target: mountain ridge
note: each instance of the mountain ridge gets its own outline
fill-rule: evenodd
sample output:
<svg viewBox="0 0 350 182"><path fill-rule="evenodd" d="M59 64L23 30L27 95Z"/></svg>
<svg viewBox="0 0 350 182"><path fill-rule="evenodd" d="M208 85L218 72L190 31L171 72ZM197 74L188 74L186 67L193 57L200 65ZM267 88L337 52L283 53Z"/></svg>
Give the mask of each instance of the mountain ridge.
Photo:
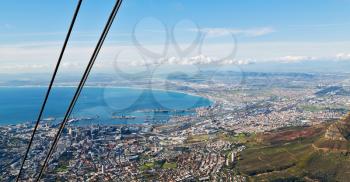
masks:
<svg viewBox="0 0 350 182"><path fill-rule="evenodd" d="M306 127L296 127L263 133L258 135L247 144L249 147L240 154L236 165L235 165L240 174L246 176L252 181L335 181L346 182L350 177L350 141L349 137L350 133L350 113L342 118L332 123L327 123Z"/></svg>

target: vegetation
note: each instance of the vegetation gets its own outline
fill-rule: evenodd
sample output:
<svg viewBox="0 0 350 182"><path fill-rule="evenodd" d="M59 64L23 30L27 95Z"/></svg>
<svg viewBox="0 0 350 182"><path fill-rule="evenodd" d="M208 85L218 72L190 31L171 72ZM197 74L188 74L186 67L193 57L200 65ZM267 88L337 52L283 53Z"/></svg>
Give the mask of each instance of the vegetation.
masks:
<svg viewBox="0 0 350 182"><path fill-rule="evenodd" d="M173 169L177 168L177 164L174 162L169 162L171 163L165 162L162 166L163 169Z"/></svg>
<svg viewBox="0 0 350 182"><path fill-rule="evenodd" d="M219 134L218 137L219 139L227 141L234 143L245 144L250 144L254 143L255 137L255 135L253 134L245 133L241 133L239 134Z"/></svg>
<svg viewBox="0 0 350 182"><path fill-rule="evenodd" d="M349 141L344 141L330 140L324 137L329 125L321 125L307 128L303 127L288 129L281 131L275 131L271 133L259 134L255 136L255 140L260 142L250 142L250 146L240 154L238 162L235 164L235 168L243 175L247 176L251 181L313 181L348 181L350 178L350 157L348 156L350 143ZM340 126L342 134L348 136L348 133L343 132L350 128L345 124L350 122L344 122L345 119L343 119ZM350 120L350 115L347 119ZM319 149L322 145L322 150Z"/></svg>
<svg viewBox="0 0 350 182"><path fill-rule="evenodd" d="M148 162L146 163L141 166L140 169L143 171L157 168L157 169L161 168L166 169L172 169L177 167L177 164L174 162L167 162L164 160L158 160L160 161Z"/></svg>
<svg viewBox="0 0 350 182"><path fill-rule="evenodd" d="M149 162L144 164L139 168L142 170L148 170L154 168L155 164L155 162Z"/></svg>
<svg viewBox="0 0 350 182"><path fill-rule="evenodd" d="M55 169L55 172L60 173L67 172L68 170L68 166L64 165L60 166Z"/></svg>
<svg viewBox="0 0 350 182"><path fill-rule="evenodd" d="M325 110L325 108L320 106L310 105L303 105L299 107L300 109L304 111L315 112L321 111Z"/></svg>
<svg viewBox="0 0 350 182"><path fill-rule="evenodd" d="M194 135L192 136L187 139L187 143L193 143L200 142L204 142L209 140L209 135Z"/></svg>

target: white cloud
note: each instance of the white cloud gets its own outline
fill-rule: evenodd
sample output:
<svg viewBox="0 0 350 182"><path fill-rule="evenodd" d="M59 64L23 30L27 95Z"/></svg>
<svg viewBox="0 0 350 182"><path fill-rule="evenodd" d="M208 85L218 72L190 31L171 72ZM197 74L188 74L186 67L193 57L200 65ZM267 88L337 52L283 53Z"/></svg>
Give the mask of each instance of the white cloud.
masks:
<svg viewBox="0 0 350 182"><path fill-rule="evenodd" d="M349 61L350 59L350 54L344 53L338 53L336 56L336 60L345 61Z"/></svg>
<svg viewBox="0 0 350 182"><path fill-rule="evenodd" d="M243 29L225 28L204 28L200 30L210 36L216 36L214 37L223 36L230 35L230 34L247 36L248 37L254 37L266 35L272 33L276 31L273 28L269 27L261 27L259 28Z"/></svg>
<svg viewBox="0 0 350 182"><path fill-rule="evenodd" d="M259 61L264 62L275 62L288 63L292 63L310 61L350 61L350 53L339 53L333 56L317 56L319 57L313 56L299 56L291 55L279 57L274 58L266 60L262 59Z"/></svg>
<svg viewBox="0 0 350 182"><path fill-rule="evenodd" d="M312 60L333 60L337 61L346 60L350 60L350 41L332 42L302 42L292 41L290 42L239 42L237 52L238 53L228 59L222 58L232 51L232 45L229 43L210 43L204 46L207 48L203 51L196 51L184 57L178 55L178 53L170 47L166 55L167 59L152 59L144 55L132 45L128 44L110 43L104 45L98 57L94 70L105 71L113 70L113 62L118 61L118 66L123 67L128 70L130 66L142 66L145 61L153 63L161 63L185 65L205 65L216 64L220 65L239 64L249 64L269 61L282 62L292 62ZM4 43L0 44L0 72L43 72L52 71L55 64L61 48L61 42L26 42L15 44L8 44ZM95 43L75 42L71 42L67 48L62 63L64 70L77 72L84 69L92 53ZM164 45L153 44L143 46L158 53L162 53ZM116 55L120 52L124 52L116 61ZM45 65L40 67L39 65Z"/></svg>
<svg viewBox="0 0 350 182"><path fill-rule="evenodd" d="M316 57L306 56L292 56L288 55L290 56L286 56L280 57L275 59L275 61L280 61L286 63L296 62L307 61L314 60L318 59Z"/></svg>
<svg viewBox="0 0 350 182"><path fill-rule="evenodd" d="M45 69L49 68L49 65L43 64L11 64L7 65L5 65L1 66L0 70L10 70L8 71L15 70L15 71L22 70L22 71L31 70Z"/></svg>
<svg viewBox="0 0 350 182"><path fill-rule="evenodd" d="M173 56L173 57L164 58L151 62L154 64L158 64L177 65L239 65L250 64L254 62L250 60L239 60L227 59L223 60L215 58L216 57L211 57L203 55L199 55L195 56L182 58ZM129 63L132 66L141 66L146 65L142 62L138 61L133 61Z"/></svg>
<svg viewBox="0 0 350 182"><path fill-rule="evenodd" d="M63 68L72 68L81 67L84 66L80 63L76 62L63 62L62 65Z"/></svg>
<svg viewBox="0 0 350 182"><path fill-rule="evenodd" d="M256 63L256 60L250 59L241 59L237 60L226 60L222 61L222 63L220 64L224 65L228 65L232 64L237 65L245 65L252 64Z"/></svg>

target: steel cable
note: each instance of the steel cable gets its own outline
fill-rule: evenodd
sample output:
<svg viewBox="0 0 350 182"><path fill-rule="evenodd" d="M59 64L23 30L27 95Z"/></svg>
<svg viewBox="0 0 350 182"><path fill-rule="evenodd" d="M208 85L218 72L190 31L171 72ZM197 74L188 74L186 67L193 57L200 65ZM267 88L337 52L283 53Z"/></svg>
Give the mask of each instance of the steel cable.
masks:
<svg viewBox="0 0 350 182"><path fill-rule="evenodd" d="M53 152L57 145L58 141L67 122L74 108L76 102L79 97L83 87L95 62L101 48L108 33L111 26L120 7L122 2L122 0L117 0L106 24L97 44L88 64L86 68L76 91L67 111L58 131L47 155L41 169L36 181L39 181L42 176L48 162Z"/></svg>

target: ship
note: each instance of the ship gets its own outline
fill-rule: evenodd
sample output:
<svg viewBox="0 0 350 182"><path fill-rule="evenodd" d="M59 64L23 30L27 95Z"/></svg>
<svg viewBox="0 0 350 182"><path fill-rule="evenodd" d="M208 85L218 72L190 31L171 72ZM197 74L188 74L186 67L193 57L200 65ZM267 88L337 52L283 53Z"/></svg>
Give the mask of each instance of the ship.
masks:
<svg viewBox="0 0 350 182"><path fill-rule="evenodd" d="M136 119L136 117L134 116L128 116L122 115L120 116L112 116L112 119Z"/></svg>
<svg viewBox="0 0 350 182"><path fill-rule="evenodd" d="M153 112L156 113L169 113L170 111L171 110L161 109L154 109Z"/></svg>
<svg viewBox="0 0 350 182"><path fill-rule="evenodd" d="M50 117L42 119L42 121L46 121L51 122L49 121L54 121L56 119L53 117Z"/></svg>

